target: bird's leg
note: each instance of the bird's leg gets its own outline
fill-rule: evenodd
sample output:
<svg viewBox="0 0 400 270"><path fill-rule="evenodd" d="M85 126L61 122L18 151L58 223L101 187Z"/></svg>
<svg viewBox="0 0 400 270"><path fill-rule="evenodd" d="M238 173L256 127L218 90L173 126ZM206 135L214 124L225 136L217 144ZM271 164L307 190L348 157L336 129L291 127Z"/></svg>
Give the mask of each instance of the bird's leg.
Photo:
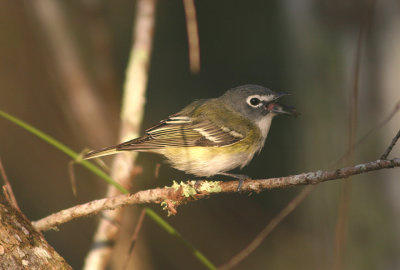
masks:
<svg viewBox="0 0 400 270"><path fill-rule="evenodd" d="M194 188L197 194L198 192L199 194L198 189L200 185L201 180L196 180L194 186Z"/></svg>
<svg viewBox="0 0 400 270"><path fill-rule="evenodd" d="M235 178L239 181L237 190L238 192L240 191L243 184L244 180L248 179L252 179L249 176L240 174L224 173L219 173L219 175L222 175Z"/></svg>

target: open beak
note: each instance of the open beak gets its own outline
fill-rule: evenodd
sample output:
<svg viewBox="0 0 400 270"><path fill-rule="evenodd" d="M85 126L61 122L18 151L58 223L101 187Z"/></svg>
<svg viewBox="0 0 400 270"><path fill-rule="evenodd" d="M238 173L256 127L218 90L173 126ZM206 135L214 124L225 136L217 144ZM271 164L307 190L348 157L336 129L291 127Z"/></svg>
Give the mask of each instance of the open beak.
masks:
<svg viewBox="0 0 400 270"><path fill-rule="evenodd" d="M270 111L277 114L284 114L294 116L296 117L300 115L300 113L296 111L296 110L294 107L285 105L284 104L276 103L272 105L274 106L273 107Z"/></svg>
<svg viewBox="0 0 400 270"><path fill-rule="evenodd" d="M297 117L301 113L298 113L294 107L285 105L280 102L278 100L284 96L290 95L290 94L282 92L280 93L278 93L272 102L267 105L269 111L276 114L282 114L289 115Z"/></svg>

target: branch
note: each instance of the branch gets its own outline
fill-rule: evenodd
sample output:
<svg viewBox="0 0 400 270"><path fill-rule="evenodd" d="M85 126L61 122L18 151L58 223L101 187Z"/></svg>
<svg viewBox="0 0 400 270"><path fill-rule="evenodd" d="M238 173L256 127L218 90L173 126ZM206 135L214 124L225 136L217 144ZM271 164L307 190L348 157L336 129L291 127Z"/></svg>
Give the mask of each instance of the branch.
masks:
<svg viewBox="0 0 400 270"><path fill-rule="evenodd" d="M190 69L192 73L198 73L200 70L200 52L199 37L195 5L193 0L183 0L184 7L186 19L186 25L189 51Z"/></svg>
<svg viewBox="0 0 400 270"><path fill-rule="evenodd" d="M156 0L141 0L136 3L136 13L133 31L133 43L131 48L129 60L126 72L123 101L121 112L121 118L120 141L125 141L139 136L139 132L144 110L145 98L153 39L153 31L155 22ZM114 242L117 237L120 228L116 225L122 220L123 214L122 208L117 211L104 213L108 220L104 219L100 220L97 230L94 236L94 242L91 249L85 258L84 270L95 269L106 269L108 263L113 249L113 245L102 245L100 249L97 243L107 243ZM111 177L127 189L131 185L132 174L137 153L132 152L116 156L112 164ZM110 185L107 192L107 197L115 197L121 192Z"/></svg>
<svg viewBox="0 0 400 270"><path fill-rule="evenodd" d="M400 137L400 128L398 132L396 135L393 139L391 143L384 153L382 155L379 159L386 160L388 156L399 139Z"/></svg>
<svg viewBox="0 0 400 270"><path fill-rule="evenodd" d="M200 181L197 185L195 181L189 181L185 183L174 183L171 187L157 188L149 190L140 191L133 194L123 195L92 201L88 203L71 207L32 223L38 231L45 231L76 218L95 214L103 210L109 210L119 208L126 205L152 203L161 203L170 214L176 214L176 206L200 199L207 198L211 195L226 193L233 193L237 192L238 181L220 182L222 181ZM301 185L314 185L326 181L346 178L350 176L389 168L400 167L400 158L396 158L391 160L378 160L353 166L330 171L318 171L305 173L283 177L254 180L244 180L240 193L250 193L254 192L258 193L262 191L277 188L283 188Z"/></svg>
<svg viewBox="0 0 400 270"><path fill-rule="evenodd" d="M62 1L43 0L41 1L28 1L36 14L39 24L43 33L42 37L48 43L50 52L54 59L54 65L58 71L59 79L64 87L57 88L54 94L57 98L58 104L69 123L69 128L79 137L85 136L86 140L96 144L102 144L112 140L109 123L114 119L109 118L110 113L106 106L106 102L99 97L97 88L90 79L90 73L85 67L83 58L80 54L74 35L70 30L71 25L68 24L67 14Z"/></svg>
<svg viewBox="0 0 400 270"><path fill-rule="evenodd" d="M9 203L12 207L21 212L12 188L2 163L1 158L0 161L0 173L2 177L5 184L4 184L2 188L3 190L3 194L5 198Z"/></svg>
<svg viewBox="0 0 400 270"><path fill-rule="evenodd" d="M128 264L129 260L133 253L136 245L139 234L139 233L141 230L146 214L146 210L147 209L143 208L140 214L139 218L137 222L136 227L132 236L130 246L129 251L124 261L124 263L122 269L124 270L128 269Z"/></svg>
<svg viewBox="0 0 400 270"><path fill-rule="evenodd" d="M299 204L316 188L316 185L309 185L293 198L293 200L274 217L267 225L251 242L251 243L233 257L226 263L218 267L219 270L226 270L231 269L235 267L250 255L271 233L292 211L296 209ZM383 127L400 109L400 102L398 102L395 107L394 111L383 121L374 127L355 144L348 150L352 149L353 150L375 130L379 127ZM383 155L380 159L386 160L389 154L393 148L400 136L400 129L397 134L394 138L389 146L385 151ZM348 151L345 155L340 158L335 164L337 164L344 158L348 155L350 151Z"/></svg>

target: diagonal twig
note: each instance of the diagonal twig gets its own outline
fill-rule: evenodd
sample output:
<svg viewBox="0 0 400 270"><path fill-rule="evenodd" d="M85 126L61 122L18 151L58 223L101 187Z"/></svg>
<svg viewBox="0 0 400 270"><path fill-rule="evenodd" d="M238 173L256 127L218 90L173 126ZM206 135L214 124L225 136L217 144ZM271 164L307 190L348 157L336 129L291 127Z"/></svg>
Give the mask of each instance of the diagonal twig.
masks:
<svg viewBox="0 0 400 270"><path fill-rule="evenodd" d="M400 128L398 132L396 135L393 139L390 145L389 146L380 158L380 159L385 160L386 160L388 156L399 139L400 137Z"/></svg>
<svg viewBox="0 0 400 270"><path fill-rule="evenodd" d="M293 210L295 210L298 205L314 190L316 186L309 186L304 189L293 199L289 203L283 210L279 212L279 214L272 219L268 224L253 240L249 245L242 250L230 260L226 263L222 265L217 269L221 270L225 270L232 269L251 254L265 239Z"/></svg>
<svg viewBox="0 0 400 270"><path fill-rule="evenodd" d="M83 58L79 53L78 47L73 35L69 28L67 16L61 1L43 0L39 1L28 1L29 5L32 5L32 11L36 13L37 19L43 33L42 37L46 42L50 50L45 52L54 56L54 63L59 75L59 79L64 87L58 88L54 93L64 114L70 125L70 129L75 132L80 137L85 136L88 141L100 143L111 141L112 136L109 125L111 121L110 114L106 107L106 102L100 98L87 70L82 60Z"/></svg>
<svg viewBox="0 0 400 270"><path fill-rule="evenodd" d="M363 136L350 148L347 151L344 155L340 157L338 161L336 163L340 162L341 161L349 155L350 151L350 149L355 149L360 145L372 134L376 131L379 130L387 124L400 110L400 99L395 105L393 109L389 115L380 122L373 127Z"/></svg>
<svg viewBox="0 0 400 270"><path fill-rule="evenodd" d="M137 240L139 235L140 230L141 230L144 219L146 215L146 209L142 209L138 220L136 226L135 230L132 236L130 247L124 263L124 265L122 268L123 270L127 269L128 263L131 256L133 252L136 245Z"/></svg>
<svg viewBox="0 0 400 270"><path fill-rule="evenodd" d="M0 172L5 183L5 184L3 187L3 191L4 195L10 204L16 209L21 212L19 207L15 196L12 189L11 185L9 181L2 163L1 158L0 161Z"/></svg>

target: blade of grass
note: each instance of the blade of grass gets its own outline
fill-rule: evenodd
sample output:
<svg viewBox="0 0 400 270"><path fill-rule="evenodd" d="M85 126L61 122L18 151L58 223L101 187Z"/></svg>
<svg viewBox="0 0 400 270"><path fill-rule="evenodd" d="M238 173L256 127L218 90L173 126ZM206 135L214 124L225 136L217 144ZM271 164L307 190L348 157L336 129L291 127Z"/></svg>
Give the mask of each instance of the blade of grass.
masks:
<svg viewBox="0 0 400 270"><path fill-rule="evenodd" d="M114 186L122 193L127 194L130 192L117 183L110 177L94 164L85 160L81 159L80 155L62 143L50 136L29 124L1 110L0 111L0 116L19 126L27 131L31 133L53 146L57 149L64 153L80 164L85 167L105 181ZM146 214L155 222L168 233L174 236L180 240L186 247L190 249L195 257L205 266L209 269L217 269L215 265L197 249L188 241L174 228L166 221L154 211L146 207Z"/></svg>
<svg viewBox="0 0 400 270"><path fill-rule="evenodd" d="M176 230L168 223L163 219L155 212L152 209L146 208L146 214L154 220L158 225L162 227L170 234L174 236L180 240L186 247L192 251L193 256L194 256L208 268L206 269L210 269L214 270L218 268L206 257L188 241Z"/></svg>
<svg viewBox="0 0 400 270"><path fill-rule="evenodd" d="M75 161L82 165L107 182L112 185L123 193L130 193L125 188L121 186L95 165L87 161L81 159L79 154L74 151L62 143L50 136L29 124L1 110L0 111L0 116L1 116L24 129L38 137L56 148L70 157Z"/></svg>

